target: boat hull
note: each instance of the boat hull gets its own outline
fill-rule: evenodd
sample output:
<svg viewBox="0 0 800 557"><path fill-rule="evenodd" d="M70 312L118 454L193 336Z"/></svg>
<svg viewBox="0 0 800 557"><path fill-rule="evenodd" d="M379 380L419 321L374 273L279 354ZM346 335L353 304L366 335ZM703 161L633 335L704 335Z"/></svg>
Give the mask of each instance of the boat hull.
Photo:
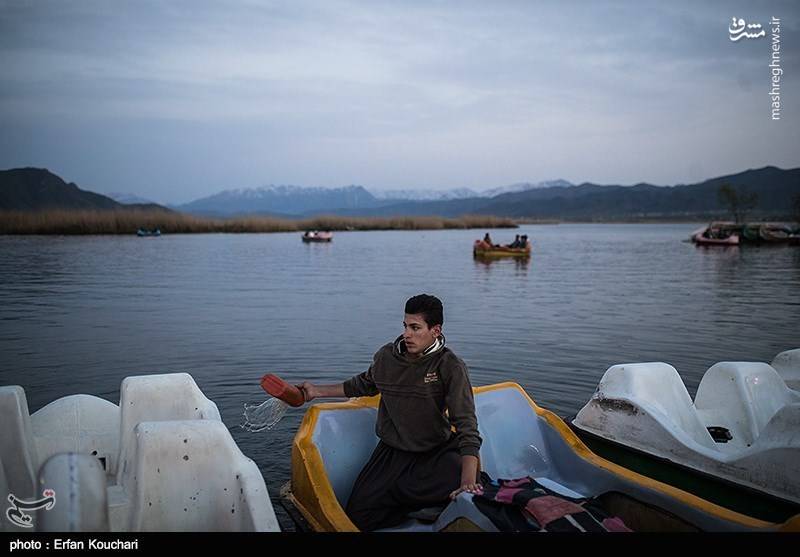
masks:
<svg viewBox="0 0 800 557"><path fill-rule="evenodd" d="M591 451L612 462L643 475L690 493L725 508L769 522L783 523L800 513L800 504L767 494L704 472L678 464L665 458L659 457L610 440L581 429L568 419L569 426Z"/></svg>
<svg viewBox="0 0 800 557"><path fill-rule="evenodd" d="M514 258L528 258L531 254L531 245L529 241L525 248L513 248L501 247L485 248L486 244L481 241L476 241L473 247L473 256L476 258L485 258L489 259L498 258L505 258L509 257Z"/></svg>
<svg viewBox="0 0 800 557"><path fill-rule="evenodd" d="M705 237L701 234L696 234L693 238L694 243L698 245L711 246L734 246L739 245L740 241L739 236L735 234L723 239Z"/></svg>

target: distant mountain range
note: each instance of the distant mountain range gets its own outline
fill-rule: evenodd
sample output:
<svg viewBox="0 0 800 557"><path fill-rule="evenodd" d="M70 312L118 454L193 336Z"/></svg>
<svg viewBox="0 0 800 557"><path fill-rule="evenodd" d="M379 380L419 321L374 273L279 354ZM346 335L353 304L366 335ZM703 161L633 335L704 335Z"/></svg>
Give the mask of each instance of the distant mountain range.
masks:
<svg viewBox="0 0 800 557"><path fill-rule="evenodd" d="M229 190L182 205L170 205L176 210L205 216L224 216L254 214L261 214L279 216L298 216L308 213L327 213L333 210L346 210L367 209L380 206L382 204L362 186L351 185L346 187L330 189L317 187L273 186L262 188Z"/></svg>
<svg viewBox="0 0 800 557"><path fill-rule="evenodd" d="M459 188L442 191L434 190L409 189L401 190L379 190L370 192L376 199L401 202L406 201L434 201L476 198L487 198L506 193L525 191L531 189L554 187L568 187L572 184L564 180L555 180L536 183L521 183L508 186L494 188L479 192L469 188Z"/></svg>
<svg viewBox="0 0 800 557"><path fill-rule="evenodd" d="M515 193L527 191L535 189L543 189L557 187L570 187L574 185L569 182L559 179L560 180L546 181L535 183L520 183L509 186L495 188L484 191L480 197L493 197L508 193Z"/></svg>
<svg viewBox="0 0 800 557"><path fill-rule="evenodd" d="M800 194L800 168L784 170L771 166L763 168L715 178L691 185L661 186L642 184L631 186L604 186L588 183L570 187L558 187L545 190L533 190L496 196L477 210L477 214L493 214L511 217L546 218L555 217L566 220L596 220L674 218L727 217L728 210L719 197L720 186L728 183L741 195L755 194L757 200L756 205L749 213L752 217L790 219L793 205Z"/></svg>
<svg viewBox="0 0 800 557"><path fill-rule="evenodd" d="M688 220L729 217L728 209L719 198L720 185L730 184L742 195L753 193L757 196L757 204L748 214L754 218L769 218L779 220L794 218L792 206L800 195L800 168L785 170L769 166L763 168L720 177L689 185L669 186L657 186L646 184L626 186L585 183L578 185L555 185L544 188L530 188L519 191L499 194L489 198L470 198L442 201L396 203L368 210L338 210L335 214L344 215L406 216L434 215L453 217L465 214L495 215L516 218L551 219L570 221L586 221L676 219Z"/></svg>
<svg viewBox="0 0 800 557"><path fill-rule="evenodd" d="M432 215L454 217L469 214L572 221L724 218L729 213L719 198L720 185L729 184L742 194L756 193L758 202L749 215L754 218L790 219L800 191L800 168L786 170L768 166L763 168L720 177L689 185L661 186L642 184L627 186L586 183L574 185L562 180L536 183L524 183L477 192L464 188L435 193L419 190L398 190L373 194L362 186L353 185L341 188L313 188L293 186L274 186L252 189L229 190L185 204L171 207L176 210L205 216L268 215L289 218L299 218L322 214L346 216L409 216ZM109 197L83 190L44 169L25 168L0 171L0 210L93 209L148 208L168 210L157 204L123 204ZM114 194L119 200L146 201L139 198Z"/></svg>

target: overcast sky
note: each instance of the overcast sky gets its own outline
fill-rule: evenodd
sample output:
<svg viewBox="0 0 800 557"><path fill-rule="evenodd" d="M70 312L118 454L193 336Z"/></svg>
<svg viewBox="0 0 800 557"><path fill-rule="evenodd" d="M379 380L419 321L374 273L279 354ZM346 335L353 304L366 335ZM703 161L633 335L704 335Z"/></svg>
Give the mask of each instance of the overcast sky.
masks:
<svg viewBox="0 0 800 557"><path fill-rule="evenodd" d="M86 189L102 192L129 192L160 202L185 202L226 189L281 184L331 187L358 184L370 189L488 187L561 178L574 182L678 184L769 165L800 167L800 88L799 1L721 1L717 2L419 1L223 1L0 0L0 169L28 166L45 167ZM781 121L770 119L772 16L780 18ZM731 41L729 27L733 16L764 26L767 37Z"/></svg>

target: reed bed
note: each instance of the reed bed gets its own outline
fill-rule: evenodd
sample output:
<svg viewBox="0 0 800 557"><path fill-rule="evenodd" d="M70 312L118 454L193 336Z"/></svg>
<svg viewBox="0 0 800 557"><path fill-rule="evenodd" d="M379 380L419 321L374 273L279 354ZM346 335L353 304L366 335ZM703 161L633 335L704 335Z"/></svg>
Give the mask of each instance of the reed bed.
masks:
<svg viewBox="0 0 800 557"><path fill-rule="evenodd" d="M446 218L434 216L362 217L321 216L297 220L258 216L227 218L207 218L169 211L121 210L112 211L68 210L46 210L33 212L17 211L0 211L0 234L13 235L79 235L134 234L139 228L158 229L164 234L179 233L256 233L287 232L309 230L425 230L491 228L517 228L512 219L491 216L467 215L456 218Z"/></svg>

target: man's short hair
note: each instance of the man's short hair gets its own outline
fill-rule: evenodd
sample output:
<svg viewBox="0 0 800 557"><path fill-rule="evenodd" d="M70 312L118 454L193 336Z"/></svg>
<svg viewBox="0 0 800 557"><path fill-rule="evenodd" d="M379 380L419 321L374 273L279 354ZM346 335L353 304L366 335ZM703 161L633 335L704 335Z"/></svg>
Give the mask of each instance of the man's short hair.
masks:
<svg viewBox="0 0 800 557"><path fill-rule="evenodd" d="M405 314L422 314L425 321L429 328L434 326L443 324L443 306L441 301L435 296L426 294L419 294L407 300L405 307Z"/></svg>

